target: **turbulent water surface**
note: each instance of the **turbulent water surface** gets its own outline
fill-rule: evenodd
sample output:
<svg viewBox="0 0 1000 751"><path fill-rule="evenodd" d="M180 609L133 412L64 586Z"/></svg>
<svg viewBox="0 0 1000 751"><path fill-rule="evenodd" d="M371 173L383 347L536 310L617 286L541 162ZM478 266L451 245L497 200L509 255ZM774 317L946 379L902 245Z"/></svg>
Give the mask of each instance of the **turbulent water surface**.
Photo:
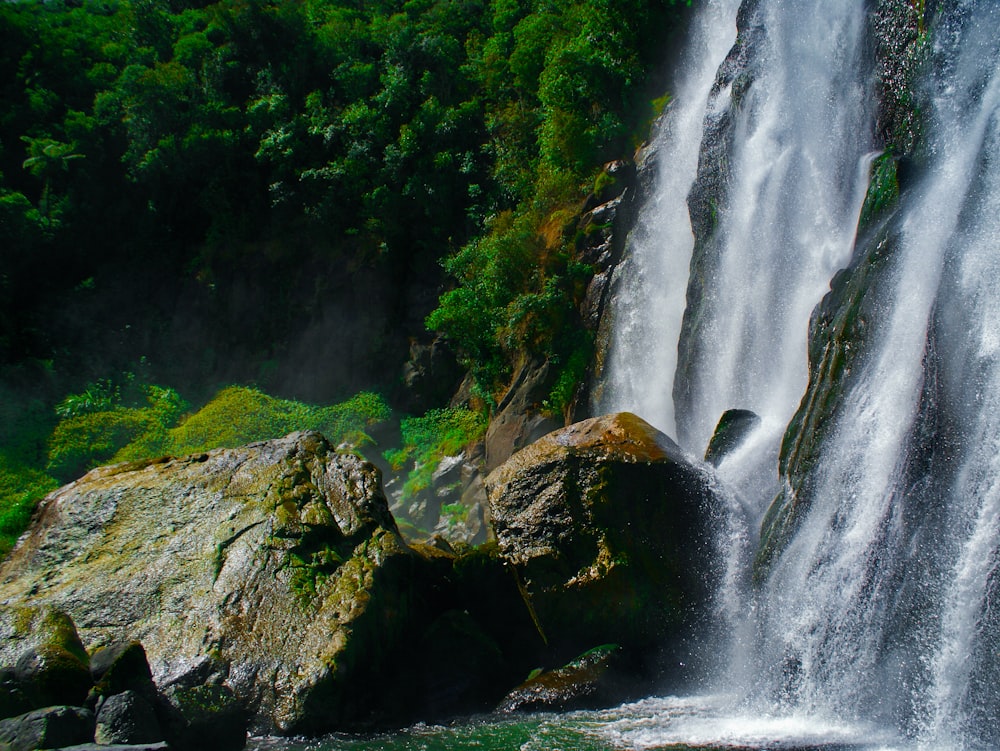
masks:
<svg viewBox="0 0 1000 751"><path fill-rule="evenodd" d="M784 751L901 751L905 748L881 730L842 723L830 718L795 716L769 717L726 713L731 706L731 698L720 696L654 698L608 710L529 716L512 719L481 718L451 726L419 726L396 733L361 737L335 736L311 740L253 739L247 751L465 751L470 748L497 751L682 751L689 749L728 749Z"/></svg>

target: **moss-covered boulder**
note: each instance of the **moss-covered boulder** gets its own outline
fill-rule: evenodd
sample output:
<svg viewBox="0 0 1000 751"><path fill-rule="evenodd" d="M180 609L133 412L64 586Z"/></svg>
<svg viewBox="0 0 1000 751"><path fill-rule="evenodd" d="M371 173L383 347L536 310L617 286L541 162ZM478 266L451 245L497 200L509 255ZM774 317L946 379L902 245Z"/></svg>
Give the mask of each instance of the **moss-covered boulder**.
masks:
<svg viewBox="0 0 1000 751"><path fill-rule="evenodd" d="M530 675L527 679L504 697L497 710L504 714L535 711L567 711L610 706L633 696L637 688L641 691L630 672L618 670L618 666L622 661L621 648L617 645L602 645L587 652L563 667Z"/></svg>
<svg viewBox="0 0 1000 751"><path fill-rule="evenodd" d="M36 607L16 605L0 607L0 718L11 717L48 706L82 704L91 686L88 656L71 619L64 612L49 606Z"/></svg>
<svg viewBox="0 0 1000 751"><path fill-rule="evenodd" d="M317 732L350 726L371 711L382 690L382 676L413 624L416 589L413 569L418 557L406 547L388 510L377 469L351 454L339 453L318 433L309 433L186 457L100 468L48 496L39 507L30 530L0 568L0 601L12 604L59 607L71 617L90 648L141 640L158 687L227 686L251 715L256 731Z"/></svg>
<svg viewBox="0 0 1000 751"><path fill-rule="evenodd" d="M724 507L714 490L710 469L687 458L672 440L635 415L623 413L586 420L549 434L522 450L486 478L493 522L501 555L517 574L524 599L549 647L552 661L559 665L598 643L619 643L631 655L652 656L664 648L668 664L694 663L691 638L705 625L706 605L716 579L712 526Z"/></svg>

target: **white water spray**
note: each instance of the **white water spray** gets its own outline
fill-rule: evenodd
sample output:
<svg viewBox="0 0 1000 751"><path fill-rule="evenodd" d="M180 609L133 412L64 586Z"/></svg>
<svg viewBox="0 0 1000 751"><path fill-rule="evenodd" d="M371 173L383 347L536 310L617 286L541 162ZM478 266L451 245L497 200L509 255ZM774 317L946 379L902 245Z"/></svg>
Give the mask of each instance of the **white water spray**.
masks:
<svg viewBox="0 0 1000 751"><path fill-rule="evenodd" d="M756 621L738 636L728 688L741 687L739 704L715 703L707 715L738 717L743 706L759 721L839 722L858 729L859 744L878 727L893 744L924 749L990 749L1000 744L995 718L1000 707L1000 299L1000 5L984 0L953 0L940 8L924 113L926 152L921 178L903 195L889 234L892 251L885 270L872 275L874 307L864 338L850 344L863 351L827 416L828 429L816 465L807 470L808 492L793 536L775 561L761 590L743 602ZM685 449L700 454L723 410L749 407L764 418L756 432L721 464L720 475L739 490L752 514L761 513L775 493L777 444L806 387L808 319L836 271L851 259L873 132L865 45L866 3L847 0L806 3L760 0L748 88L732 103L730 90L719 91L706 109L733 104L732 143L726 152L728 182L711 236L693 265L703 292L690 300L676 375L663 373L678 342L676 315L665 325L640 321L667 309L654 301L659 280L648 248L637 249L614 312L619 328L607 383L615 385L602 408L634 410L667 430L674 426ZM624 733L640 746L684 738L683 720L650 718L640 733ZM664 406L663 385L674 378L675 412ZM653 208L674 199L660 195Z"/></svg>
<svg viewBox="0 0 1000 751"><path fill-rule="evenodd" d="M599 403L593 407L596 414L633 410L666 434L676 435L672 391L687 280L693 244L686 199L696 174L705 113L716 72L735 39L738 0L709 0L694 21L684 67L688 74L678 83L676 94L659 127L654 148L658 158L657 187L651 201L643 209L628 242L627 254L615 274L611 311L613 329Z"/></svg>

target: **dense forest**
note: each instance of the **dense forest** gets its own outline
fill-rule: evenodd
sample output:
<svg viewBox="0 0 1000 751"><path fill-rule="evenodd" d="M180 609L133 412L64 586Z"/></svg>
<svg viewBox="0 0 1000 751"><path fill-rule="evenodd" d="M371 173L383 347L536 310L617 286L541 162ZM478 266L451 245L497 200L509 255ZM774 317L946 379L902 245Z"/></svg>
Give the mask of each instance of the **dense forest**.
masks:
<svg viewBox="0 0 1000 751"><path fill-rule="evenodd" d="M611 159L628 158L665 102L670 41L687 22L687 4L673 0L380 0L373 2L342 0L57 0L0 3L0 514L6 551L41 493L101 462L213 447L313 426L356 441L370 440L371 426L404 416L397 457L480 434L494 401L524 353L549 359L569 382L581 377L592 345L575 312L592 269L574 257L571 227L584 198L608 178L600 168ZM471 409L448 411L440 399L414 404L400 394L399 380L410 342L443 339L474 383Z"/></svg>

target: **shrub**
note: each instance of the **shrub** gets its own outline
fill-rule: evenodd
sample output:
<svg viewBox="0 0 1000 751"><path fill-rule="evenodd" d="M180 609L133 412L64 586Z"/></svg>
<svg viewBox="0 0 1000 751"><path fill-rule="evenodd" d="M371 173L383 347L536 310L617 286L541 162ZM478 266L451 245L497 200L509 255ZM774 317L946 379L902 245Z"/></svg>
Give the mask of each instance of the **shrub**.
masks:
<svg viewBox="0 0 1000 751"><path fill-rule="evenodd" d="M117 454L115 460L136 459L158 454L182 455L218 448L232 448L256 441L278 438L298 430L318 429L335 443L347 441L359 446L373 442L365 431L373 425L389 418L391 410L378 394L363 392L344 402L326 407L318 407L291 400L279 399L252 388L232 386L222 390L207 404L175 427L165 431L159 443L150 432L130 444Z"/></svg>
<svg viewBox="0 0 1000 751"><path fill-rule="evenodd" d="M61 480L67 481L94 467L111 460L118 461L143 458L164 453L168 427L176 421L187 406L176 391L151 384L135 387L146 403L141 406L126 406L120 403L120 392L109 380L90 385L80 394L68 396L59 403L56 411L63 416L48 440L48 470Z"/></svg>
<svg viewBox="0 0 1000 751"><path fill-rule="evenodd" d="M0 453L0 558L5 557L27 526L31 515L38 501L58 486L58 482L52 477L38 470L11 461Z"/></svg>
<svg viewBox="0 0 1000 751"><path fill-rule="evenodd" d="M468 445L480 439L485 433L487 425L486 417L481 413L462 408L445 408L428 411L423 417L404 418L400 425L403 448L385 452L384 456L393 468L399 471L412 461L412 468L402 489L402 497L405 502L429 486L434 471L444 457L457 454Z"/></svg>

